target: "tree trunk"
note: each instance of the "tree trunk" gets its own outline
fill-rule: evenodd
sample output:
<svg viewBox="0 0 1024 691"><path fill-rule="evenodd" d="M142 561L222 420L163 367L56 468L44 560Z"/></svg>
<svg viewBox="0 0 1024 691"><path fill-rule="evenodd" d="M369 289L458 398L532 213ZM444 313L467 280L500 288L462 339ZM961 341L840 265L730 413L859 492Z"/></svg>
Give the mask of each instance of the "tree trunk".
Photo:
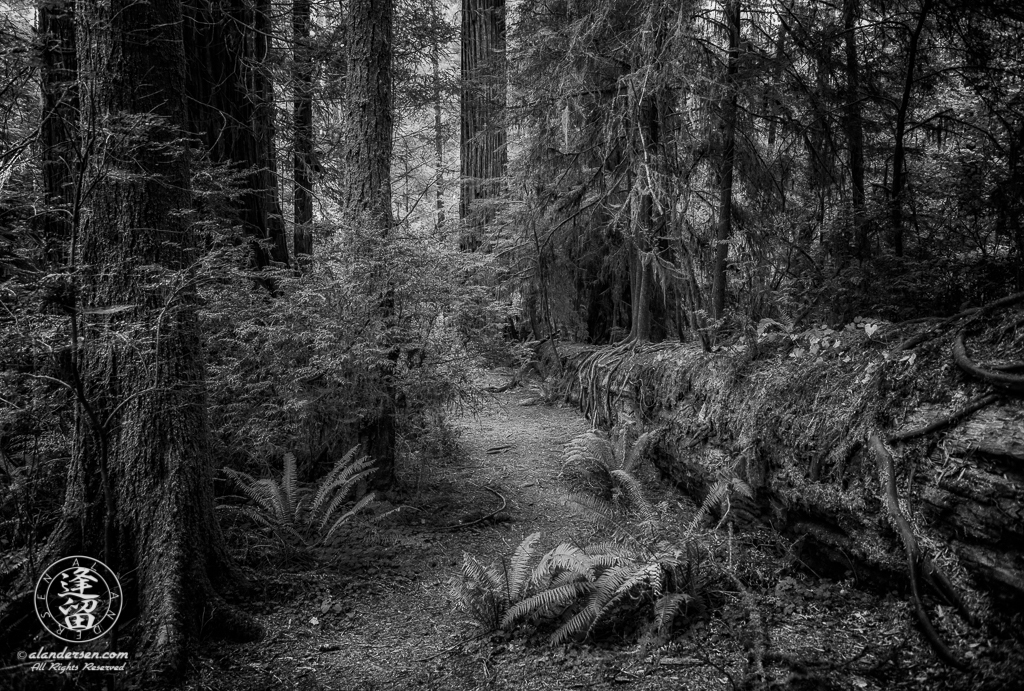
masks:
<svg viewBox="0 0 1024 691"><path fill-rule="evenodd" d="M310 39L311 0L294 0L293 5L293 143L294 153L293 168L294 172L293 193L293 239L295 256L312 255L313 245L310 225L313 218L313 113L312 109L313 69L309 43Z"/></svg>
<svg viewBox="0 0 1024 691"><path fill-rule="evenodd" d="M82 131L93 131L103 150L90 158L84 172L92 191L86 202L86 221L79 229L82 276L73 332L77 334L73 383L79 400L75 441L63 518L49 545L54 553L100 555L123 578L127 606L137 616L135 659L143 676L172 677L183 671L186 654L201 628L223 626L236 633L255 634L255 626L224 605L210 577L227 586L233 574L214 515L210 448L205 406L205 376L194 289L187 271L197 258L195 234L185 218L191 205L189 150L181 137L187 128L181 3L139 3L115 0L77 5L78 60L81 67Z"/></svg>
<svg viewBox="0 0 1024 691"><path fill-rule="evenodd" d="M278 198L273 97L273 87L265 67L271 26L269 0L185 0L185 40L188 70L187 80L190 129L201 138L213 163L230 166L240 174L242 189L236 204L236 222L253 242L254 262L259 269L271 262L288 263L287 239Z"/></svg>
<svg viewBox="0 0 1024 691"><path fill-rule="evenodd" d="M906 154L904 141L911 96L913 89L920 38L931 6L931 0L924 0L921 6L916 25L910 34L903 93L897 113L892 172L891 205L891 243L896 256L902 256L904 251L903 199L906 182L905 163Z"/></svg>
<svg viewBox="0 0 1024 691"><path fill-rule="evenodd" d="M465 225L460 245L463 250L474 251L483 244L482 229L495 218L494 202L500 196L507 165L506 132L503 120L506 93L505 72L505 0L462 0L461 74L461 176L460 217Z"/></svg>
<svg viewBox="0 0 1024 691"><path fill-rule="evenodd" d="M868 259L870 252L865 214L864 150L863 123L860 99L860 69L856 38L856 21L860 11L859 0L844 0L844 36L847 84L845 123L849 154L849 165L852 187L853 219L855 254L862 261Z"/></svg>
<svg viewBox="0 0 1024 691"><path fill-rule="evenodd" d="M728 240L732 233L732 218L733 174L735 154L735 132L737 109L737 98L736 77L738 70L738 59L740 35L740 0L727 0L725 12L729 33L729 45L728 62L725 83L725 101L722 111L722 156L719 177L720 191L712 291L712 318L716 320L723 316L725 304L727 259L729 247Z"/></svg>
<svg viewBox="0 0 1024 691"><path fill-rule="evenodd" d="M46 208L42 217L42 231L48 259L55 264L64 264L75 216L74 202L76 198L74 173L77 163L76 148L79 104L77 84L77 65L73 1L65 1L41 6L39 10L39 33L42 39L41 74L43 105L40 133L43 183L46 196Z"/></svg>
<svg viewBox="0 0 1024 691"><path fill-rule="evenodd" d="M391 194L393 10L391 0L352 0L349 7L347 34L347 83L345 129L346 146L340 163L341 213L343 226L350 235L354 253L365 260L361 263L368 269L361 282L377 301L382 327L380 342L385 351L378 367L383 392L376 411L363 421L360 436L364 451L375 459L378 469L373 478L374 487L385 489L394 485L395 439L395 393L393 379L398 350L392 342L395 312L393 291L387 278L389 271L386 248L393 223Z"/></svg>
<svg viewBox="0 0 1024 691"><path fill-rule="evenodd" d="M443 176L444 156L443 146L445 137L444 136L442 114L442 96L440 62L440 46L436 36L432 45L431 56L434 120L435 131L434 135L436 176L435 183L435 195L436 213L435 226L439 229L443 227L445 219L443 194L444 180ZM440 21L437 4L437 0L432 0L431 9L434 22Z"/></svg>

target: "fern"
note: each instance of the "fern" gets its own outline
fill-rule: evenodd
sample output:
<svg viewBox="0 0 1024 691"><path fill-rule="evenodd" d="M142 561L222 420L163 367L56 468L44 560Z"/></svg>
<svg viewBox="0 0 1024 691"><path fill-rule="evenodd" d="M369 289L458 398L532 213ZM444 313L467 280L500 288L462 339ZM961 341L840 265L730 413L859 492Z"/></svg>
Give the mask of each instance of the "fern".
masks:
<svg viewBox="0 0 1024 691"><path fill-rule="evenodd" d="M232 506L222 505L217 508L233 511L248 518L258 525L270 530L287 552L306 552L311 548L325 545L352 518L375 504L374 494L370 493L349 506L349 499L361 481L375 470L372 461L366 457L355 459L356 446L342 457L319 483L307 502L310 492L298 486L295 455L291 453L284 454L281 482L271 478L257 479L246 473L228 468L223 469L225 473L239 487L243 495L253 503L249 506Z"/></svg>
<svg viewBox="0 0 1024 691"><path fill-rule="evenodd" d="M619 505L628 512L637 513L644 521L652 521L655 516L654 508L645 496L640 482L634 474L657 438L659 431L649 431L632 442L629 430L623 430L615 441L591 431L575 438L566 445L563 457L563 472L570 467L578 467L597 479L600 489L596 494L611 498L611 503ZM610 514L603 507L597 510L602 515ZM579 502L590 508L585 502Z"/></svg>

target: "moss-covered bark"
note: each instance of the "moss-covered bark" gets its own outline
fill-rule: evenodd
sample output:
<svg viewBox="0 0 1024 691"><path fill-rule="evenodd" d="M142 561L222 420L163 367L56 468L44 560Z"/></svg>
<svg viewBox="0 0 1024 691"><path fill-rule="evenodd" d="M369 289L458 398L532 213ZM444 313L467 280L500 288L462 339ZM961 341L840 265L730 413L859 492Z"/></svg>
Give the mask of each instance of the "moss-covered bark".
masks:
<svg viewBox="0 0 1024 691"><path fill-rule="evenodd" d="M744 347L711 353L680 343L636 348L579 350L571 355L564 390L595 420L606 426L631 420L662 429L655 460L664 475L699 500L720 477L740 477L756 491L754 501L733 498L733 521L766 525L799 539L800 557L815 568L888 587L906 581L901 541L887 520L876 465L865 444L873 431L885 439L959 410L990 391L954 367L951 352L955 339L951 335L911 352L889 346L906 338L906 330L890 325L869 336L861 329L848 329L811 344L813 332L794 338L779 333L774 346L762 342L760 358ZM892 445L900 494L922 544L961 587L972 588L980 602L1024 604L1024 408L1015 398L999 397L945 429ZM996 357L1015 343L1004 328L1021 315L1009 315L976 340Z"/></svg>

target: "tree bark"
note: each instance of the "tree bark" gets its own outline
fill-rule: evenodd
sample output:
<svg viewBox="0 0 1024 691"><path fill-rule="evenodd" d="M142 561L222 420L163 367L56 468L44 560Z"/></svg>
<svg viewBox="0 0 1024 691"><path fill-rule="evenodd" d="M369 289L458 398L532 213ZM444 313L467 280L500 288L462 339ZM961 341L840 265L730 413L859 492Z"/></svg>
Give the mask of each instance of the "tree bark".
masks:
<svg viewBox="0 0 1024 691"><path fill-rule="evenodd" d="M464 251L475 251L483 245L482 228L495 219L494 202L500 195L507 166L506 131L503 119L506 93L505 72L505 0L462 0L461 77L461 160L460 215L465 227L459 244Z"/></svg>
<svg viewBox="0 0 1024 691"><path fill-rule="evenodd" d="M79 234L81 282L73 332L77 333L73 382L78 400L76 435L62 522L50 542L51 555L81 553L99 556L123 578L127 605L137 611L135 659L142 675L165 678L182 673L188 649L203 626L253 636L257 627L224 604L214 585L228 586L233 573L214 515L209 432L206 419L205 376L194 286L189 269L198 256L196 237L186 218L191 205L189 148L183 136L187 123L181 2L138 3L127 0L110 0L77 5L78 61L81 69L82 131L94 133L101 147L84 165L90 189Z"/></svg>
<svg viewBox="0 0 1024 691"><path fill-rule="evenodd" d="M185 30L188 100L190 129L202 140L212 163L229 166L240 174L242 189L235 206L237 216L233 219L253 242L254 263L259 269L272 262L288 264L287 238L278 197L273 98L273 86L264 64L267 58L271 25L269 0L185 0Z"/></svg>
<svg viewBox="0 0 1024 691"><path fill-rule="evenodd" d="M443 227L445 221L444 202L443 198L444 186L443 168L444 164L444 136L442 114L442 96L440 62L440 46L437 38L435 37L431 52L432 84L433 89L435 164L436 168L435 181L435 199L436 211L435 226L439 229ZM440 19L436 0L432 0L431 6L434 22Z"/></svg>
<svg viewBox="0 0 1024 691"><path fill-rule="evenodd" d="M723 135L721 165L719 175L719 204L712 291L712 318L716 320L723 316L725 305L727 260L729 247L728 240L732 233L733 174L735 158L735 133L738 95L736 85L740 35L740 19L741 13L740 0L728 0L724 6L729 35L728 61L725 82L725 101L721 115Z"/></svg>
<svg viewBox="0 0 1024 691"><path fill-rule="evenodd" d="M373 414L364 419L360 433L363 450L375 460L378 469L373 478L374 487L388 489L394 484L396 427L395 391L393 379L398 350L392 343L395 313L394 294L387 278L389 271L386 249L393 224L391 195L392 117L392 76L393 8L390 0L352 0L349 7L347 34L347 83L345 129L346 144L340 167L342 224L351 237L353 251L367 270L361 281L377 302L382 330L380 340L384 353L378 365L383 393Z"/></svg>
<svg viewBox="0 0 1024 691"><path fill-rule="evenodd" d="M313 119L312 99L313 85L313 68L309 42L310 38L311 0L294 0L293 5L293 135L294 156L293 161L293 241L295 256L312 255L313 245L310 225L313 219Z"/></svg>
<svg viewBox="0 0 1024 691"><path fill-rule="evenodd" d="M75 215L74 201L76 197L74 182L74 172L77 164L76 143L78 139L78 118L79 102L77 84L77 63L74 24L74 5L72 0L41 6L39 10L39 33L42 39L41 70L43 109L40 128L41 165L47 206L42 217L42 231L48 259L55 264L65 264Z"/></svg>

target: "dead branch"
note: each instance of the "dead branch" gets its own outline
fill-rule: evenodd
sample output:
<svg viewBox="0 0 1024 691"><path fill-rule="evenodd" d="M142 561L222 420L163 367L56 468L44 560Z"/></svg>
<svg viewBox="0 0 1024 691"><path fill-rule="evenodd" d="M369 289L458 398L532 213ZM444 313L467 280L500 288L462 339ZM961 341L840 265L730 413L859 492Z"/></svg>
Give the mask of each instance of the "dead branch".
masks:
<svg viewBox="0 0 1024 691"><path fill-rule="evenodd" d="M906 441L930 434L956 424L961 420L971 414L998 400L999 396L995 394L990 394L979 398L967 404L964 408L937 419L929 424L904 432L890 436L887 441L891 444Z"/></svg>
<svg viewBox="0 0 1024 691"><path fill-rule="evenodd" d="M953 357L959 367L972 376L994 386L1016 392L1024 392L1024 375L1018 375L983 368L977 365L967 354L964 334L962 330L957 336L953 348Z"/></svg>
<svg viewBox="0 0 1024 691"><path fill-rule="evenodd" d="M939 570L921 551L911 525L899 506L893 459L876 432L872 432L868 441L876 460L885 498L886 509L890 519L902 539L906 551L911 591L911 598L915 614L920 624L925 638L941 660L960 670L967 670L966 665L956 658L937 633L925 608L921 597L920 580L922 563L927 574L933 578Z"/></svg>

